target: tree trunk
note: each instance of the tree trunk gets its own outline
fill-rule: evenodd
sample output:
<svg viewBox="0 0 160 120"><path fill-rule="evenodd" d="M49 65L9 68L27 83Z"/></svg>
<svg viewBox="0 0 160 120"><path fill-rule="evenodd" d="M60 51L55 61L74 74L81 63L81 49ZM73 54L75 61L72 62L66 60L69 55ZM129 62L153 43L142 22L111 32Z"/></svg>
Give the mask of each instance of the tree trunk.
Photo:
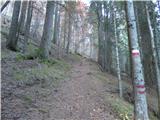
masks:
<svg viewBox="0 0 160 120"><path fill-rule="evenodd" d="M12 20L9 32L9 39L7 40L6 47L11 50L16 51L17 47L16 49L17 45L17 41L16 36L17 35L18 23L19 13L20 9L21 1L15 1L14 6L12 17Z"/></svg>
<svg viewBox="0 0 160 120"><path fill-rule="evenodd" d="M30 34L29 35L30 31L30 28L32 16L33 8L33 1L29 1L28 11L27 14L27 18L25 26L24 39L24 43L23 52L26 53L27 49L28 38Z"/></svg>
<svg viewBox="0 0 160 120"><path fill-rule="evenodd" d="M154 62L156 70L157 85L158 100L158 116L160 119L160 72L158 64L158 59L157 58L155 44L154 40L154 36L152 27L149 13L147 4L145 4L147 17L148 24L150 32L151 40L152 50L153 52Z"/></svg>
<svg viewBox="0 0 160 120"><path fill-rule="evenodd" d="M54 25L54 29L53 42L55 44L57 44L57 37L58 39L57 35L58 37L57 29L58 31L58 27L57 23L59 22L58 19L59 14L58 13L58 5L56 3L55 8L55 16Z"/></svg>
<svg viewBox="0 0 160 120"><path fill-rule="evenodd" d="M149 33L150 33L148 24L147 19L147 17L145 9L145 2L143 1L136 1L135 4L137 8L137 13L139 20L138 18L139 25L139 29L141 30L139 30L141 37L141 41L139 41L141 49L142 55L141 54L142 58L143 56L142 61L144 71L144 75L145 81L147 86L152 87L154 87L156 83L155 79L156 79L155 69L156 69L154 65L153 64L153 55L152 57L153 52L151 48L152 48L151 43L151 39L150 39L151 37ZM143 18L142 16L143 13Z"/></svg>
<svg viewBox="0 0 160 120"><path fill-rule="evenodd" d="M45 59L47 59L49 56L49 50L51 43L51 35L52 37L51 32L52 34L53 19L54 5L54 1L48 1L47 3L46 12L45 21L43 29L43 33L40 45L40 49L41 57Z"/></svg>
<svg viewBox="0 0 160 120"><path fill-rule="evenodd" d="M26 14L27 6L28 1L23 1L22 6L20 20L21 24L20 29L22 31L24 31L25 19ZM32 2L32 4L33 4L33 3Z"/></svg>
<svg viewBox="0 0 160 120"><path fill-rule="evenodd" d="M20 15L20 19L18 25L17 36L16 40L17 39L18 41L19 37L20 32L24 33L24 31L25 20L27 5L28 1L23 1L22 4Z"/></svg>
<svg viewBox="0 0 160 120"><path fill-rule="evenodd" d="M7 0L1 8L1 13L3 11L5 7L9 4L10 0Z"/></svg>
<svg viewBox="0 0 160 120"><path fill-rule="evenodd" d="M60 54L61 48L61 31L60 27L61 29L60 24L60 16L61 18L60 14L60 10L58 10L58 14L57 18L58 16L57 23L58 21L57 26L57 30L56 39L58 47L58 57L60 60L61 56L61 52Z"/></svg>
<svg viewBox="0 0 160 120"><path fill-rule="evenodd" d="M101 20L102 16L102 6L100 2L98 5L98 13L97 11L98 15L98 62L102 67L102 18Z"/></svg>
<svg viewBox="0 0 160 120"><path fill-rule="evenodd" d="M131 42L131 46L130 47L132 51L132 58L133 70L133 74L134 80L133 78L134 83L134 87L135 107L134 115L135 113L135 120L149 120L147 106L146 96L144 78L143 73L141 60L140 56L138 40L136 24L134 10L133 5L133 1L131 0L126 2L126 11L128 26L129 41Z"/></svg>
<svg viewBox="0 0 160 120"><path fill-rule="evenodd" d="M72 24L71 21L71 13L69 13L69 18L68 31L68 38L67 42L66 53L69 54L70 45L71 35Z"/></svg>
<svg viewBox="0 0 160 120"><path fill-rule="evenodd" d="M65 16L64 20L65 18L64 23L64 40L63 47L65 50L66 46L66 38L67 26L67 11L65 11Z"/></svg>
<svg viewBox="0 0 160 120"><path fill-rule="evenodd" d="M119 95L121 99L123 95L122 90L122 85L121 74L119 60L119 54L118 45L117 32L116 19L116 10L114 13L114 28L115 36L115 40L116 54L116 60L117 74L118 78L119 90Z"/></svg>

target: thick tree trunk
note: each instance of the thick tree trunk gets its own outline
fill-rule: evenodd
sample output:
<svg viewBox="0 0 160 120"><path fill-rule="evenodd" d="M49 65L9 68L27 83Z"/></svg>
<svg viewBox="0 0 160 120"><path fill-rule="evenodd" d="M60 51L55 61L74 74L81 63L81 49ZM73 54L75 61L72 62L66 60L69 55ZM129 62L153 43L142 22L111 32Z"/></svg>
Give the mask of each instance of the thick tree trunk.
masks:
<svg viewBox="0 0 160 120"><path fill-rule="evenodd" d="M30 34L29 35L30 31L30 28L32 16L33 8L33 1L29 1L28 11L27 14L27 18L25 26L24 37L24 43L23 52L26 53L27 49L28 38Z"/></svg>
<svg viewBox="0 0 160 120"><path fill-rule="evenodd" d="M23 33L24 29L25 23L25 18L27 9L27 5L28 1L23 1L22 4L22 6L20 18L20 22L21 26L20 24L20 29Z"/></svg>
<svg viewBox="0 0 160 120"><path fill-rule="evenodd" d="M22 4L20 15L20 19L18 25L17 36L16 40L17 39L18 41L19 37L20 32L24 33L24 31L25 19L26 15L27 5L28 1L23 1Z"/></svg>
<svg viewBox="0 0 160 120"><path fill-rule="evenodd" d="M3 11L5 7L9 4L10 0L7 0L1 8L1 13Z"/></svg>
<svg viewBox="0 0 160 120"><path fill-rule="evenodd" d="M54 1L48 1L47 3L46 12L45 21L43 29L43 33L40 45L40 49L41 57L47 59L49 56L49 50L51 43L51 38L52 34L51 36L52 32L53 20L54 4Z"/></svg>
<svg viewBox="0 0 160 120"><path fill-rule="evenodd" d="M6 44L6 47L9 49L16 51L17 47L16 49L17 45L17 39L16 38L18 26L18 21L20 9L21 1L15 1L14 6L12 17L12 20L9 32L9 37Z"/></svg>
<svg viewBox="0 0 160 120"><path fill-rule="evenodd" d="M135 120L149 120L147 106L146 95L144 79L143 73L141 60L140 56L138 40L136 24L134 10L133 6L133 2L132 0L128 0L126 4L127 11L126 12L129 31L128 32L129 36L129 40L131 43L132 55L133 72L134 82L134 90L135 96L134 94L135 100L135 113L134 111L135 116Z"/></svg>
<svg viewBox="0 0 160 120"><path fill-rule="evenodd" d="M147 4L145 5L146 9L147 19L150 32L151 40L152 50L153 52L154 62L156 70L157 85L158 100L158 113L160 119L160 72L158 64L158 59L157 58L155 44L154 40L154 36L152 27L149 13Z"/></svg>
<svg viewBox="0 0 160 120"><path fill-rule="evenodd" d="M118 78L119 90L119 95L121 99L123 94L122 91L122 86L121 73L119 59L119 54L118 45L117 32L116 19L116 10L114 13L114 28L115 36L115 40L116 54L116 63L117 71L116 69Z"/></svg>

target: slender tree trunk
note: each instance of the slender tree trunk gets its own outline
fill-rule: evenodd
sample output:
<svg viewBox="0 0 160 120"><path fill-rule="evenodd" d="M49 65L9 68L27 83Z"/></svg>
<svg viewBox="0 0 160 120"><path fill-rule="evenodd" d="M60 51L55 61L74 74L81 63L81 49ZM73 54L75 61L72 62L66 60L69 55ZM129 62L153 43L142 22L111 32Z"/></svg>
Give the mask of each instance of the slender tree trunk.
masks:
<svg viewBox="0 0 160 120"><path fill-rule="evenodd" d="M98 5L98 62L102 67L102 18L101 20L102 16L102 6L100 2Z"/></svg>
<svg viewBox="0 0 160 120"><path fill-rule="evenodd" d="M151 41L152 49L154 60L156 71L157 85L158 100L158 116L160 119L160 71L158 65L158 60L157 62L158 59L157 58L155 44L154 39L154 35L152 27L149 13L147 4L145 4L147 17L148 24L150 32L151 37Z"/></svg>
<svg viewBox="0 0 160 120"><path fill-rule="evenodd" d="M64 20L65 18L64 23L64 41L63 45L65 45L63 47L65 50L66 46L66 38L67 26L67 11L65 11L65 16Z"/></svg>
<svg viewBox="0 0 160 120"><path fill-rule="evenodd" d="M7 0L1 8L1 13L3 11L5 7L9 4L10 0Z"/></svg>
<svg viewBox="0 0 160 120"><path fill-rule="evenodd" d="M9 32L9 39L7 40L6 47L9 49L16 51L17 47L16 49L17 45L17 41L16 37L17 33L18 25L19 12L20 12L21 1L15 1L14 6L12 17L12 20Z"/></svg>
<svg viewBox="0 0 160 120"><path fill-rule="evenodd" d="M47 3L46 12L45 21L43 29L43 33L41 41L40 46L41 57L47 59L49 56L49 50L51 43L51 36L53 23L53 19L54 5L54 1L48 1Z"/></svg>
<svg viewBox="0 0 160 120"><path fill-rule="evenodd" d="M30 31L30 28L32 16L33 8L33 1L29 1L28 11L27 14L27 18L25 26L24 38L24 42L23 53L26 53L27 49L28 38L30 34L29 35Z"/></svg>
<svg viewBox="0 0 160 120"><path fill-rule="evenodd" d="M134 90L135 96L134 94L135 100L135 113L134 111L135 116L135 120L149 120L147 106L146 95L144 79L143 73L141 60L140 56L138 40L136 24L134 11L133 2L134 1L131 0L127 1L126 6L127 9L126 10L128 26L129 41L131 42L131 47L130 47L132 50L132 56L133 72L134 72L133 74L134 80L133 78L134 84Z"/></svg>
<svg viewBox="0 0 160 120"><path fill-rule="evenodd" d="M61 19L60 16L61 18L60 13L60 9L58 12L58 18L57 23L58 21L57 26L57 32L56 39L58 46L58 58L61 58L61 52L60 54L61 46L61 33L60 20Z"/></svg>
<svg viewBox="0 0 160 120"><path fill-rule="evenodd" d="M119 54L118 45L117 32L116 19L116 10L114 13L114 28L115 36L115 40L116 54L116 62L117 66L116 64L117 70L118 81L119 87L119 95L121 99L123 95L122 90L122 85L121 74L119 60Z"/></svg>
<svg viewBox="0 0 160 120"><path fill-rule="evenodd" d="M58 24L56 23L60 22L58 20L59 14L58 13L59 9L58 11L58 5L56 3L55 8L55 16L54 25L54 29L53 42L55 44L57 44L57 40L58 32L57 33L58 28Z"/></svg>
<svg viewBox="0 0 160 120"><path fill-rule="evenodd" d="M71 31L72 27L71 18L71 13L69 13L69 18L68 31L68 38L67 42L66 53L69 54L70 45L71 37Z"/></svg>
<svg viewBox="0 0 160 120"><path fill-rule="evenodd" d="M57 31L56 36L56 43L57 41L57 44L60 39L60 11L58 9L57 21L56 25L57 23L56 33Z"/></svg>

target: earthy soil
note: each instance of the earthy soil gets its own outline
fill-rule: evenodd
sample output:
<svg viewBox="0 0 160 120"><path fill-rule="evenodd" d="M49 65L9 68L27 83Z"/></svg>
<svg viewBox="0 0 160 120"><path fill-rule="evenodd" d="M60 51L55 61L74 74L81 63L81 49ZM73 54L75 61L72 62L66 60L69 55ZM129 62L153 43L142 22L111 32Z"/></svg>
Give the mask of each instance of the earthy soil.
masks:
<svg viewBox="0 0 160 120"><path fill-rule="evenodd" d="M13 73L14 71L24 69L29 69L33 67L38 66L37 60L30 60L16 61L16 59L10 57L8 58L3 58L1 64L2 62L2 120L116 120L115 115L109 105L104 99L107 94L105 94L107 86L100 80L94 76L94 72L95 73L100 71L96 63L90 61L84 58L82 58L77 62L73 60L69 60L69 65L70 63L72 67L69 73L69 79L66 75L66 79L61 81L59 85L55 87L48 87L42 88L39 84L27 85L20 85L14 80ZM14 53L11 54L14 56Z"/></svg>

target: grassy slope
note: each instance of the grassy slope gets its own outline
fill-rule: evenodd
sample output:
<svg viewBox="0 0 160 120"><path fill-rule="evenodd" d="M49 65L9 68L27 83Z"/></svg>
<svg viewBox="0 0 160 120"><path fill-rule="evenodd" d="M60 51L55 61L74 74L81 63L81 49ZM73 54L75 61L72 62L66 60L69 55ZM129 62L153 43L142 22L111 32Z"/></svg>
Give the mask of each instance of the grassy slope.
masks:
<svg viewBox="0 0 160 120"><path fill-rule="evenodd" d="M134 108L133 104L132 104L127 101L123 99L120 99L118 95L117 86L118 86L118 82L117 78L113 76L106 73L99 72L95 72L94 76L100 80L103 81L106 86L107 87L108 87L110 92L105 93L107 94L105 98L106 103L109 104L112 109L117 115L118 116L123 120L132 120L134 113L133 115ZM157 117L155 117L153 112L149 111L149 114L150 120L158 120ZM126 86L128 87L132 87L129 84L124 81L123 80L123 84L126 88ZM111 97L108 97L109 96Z"/></svg>

